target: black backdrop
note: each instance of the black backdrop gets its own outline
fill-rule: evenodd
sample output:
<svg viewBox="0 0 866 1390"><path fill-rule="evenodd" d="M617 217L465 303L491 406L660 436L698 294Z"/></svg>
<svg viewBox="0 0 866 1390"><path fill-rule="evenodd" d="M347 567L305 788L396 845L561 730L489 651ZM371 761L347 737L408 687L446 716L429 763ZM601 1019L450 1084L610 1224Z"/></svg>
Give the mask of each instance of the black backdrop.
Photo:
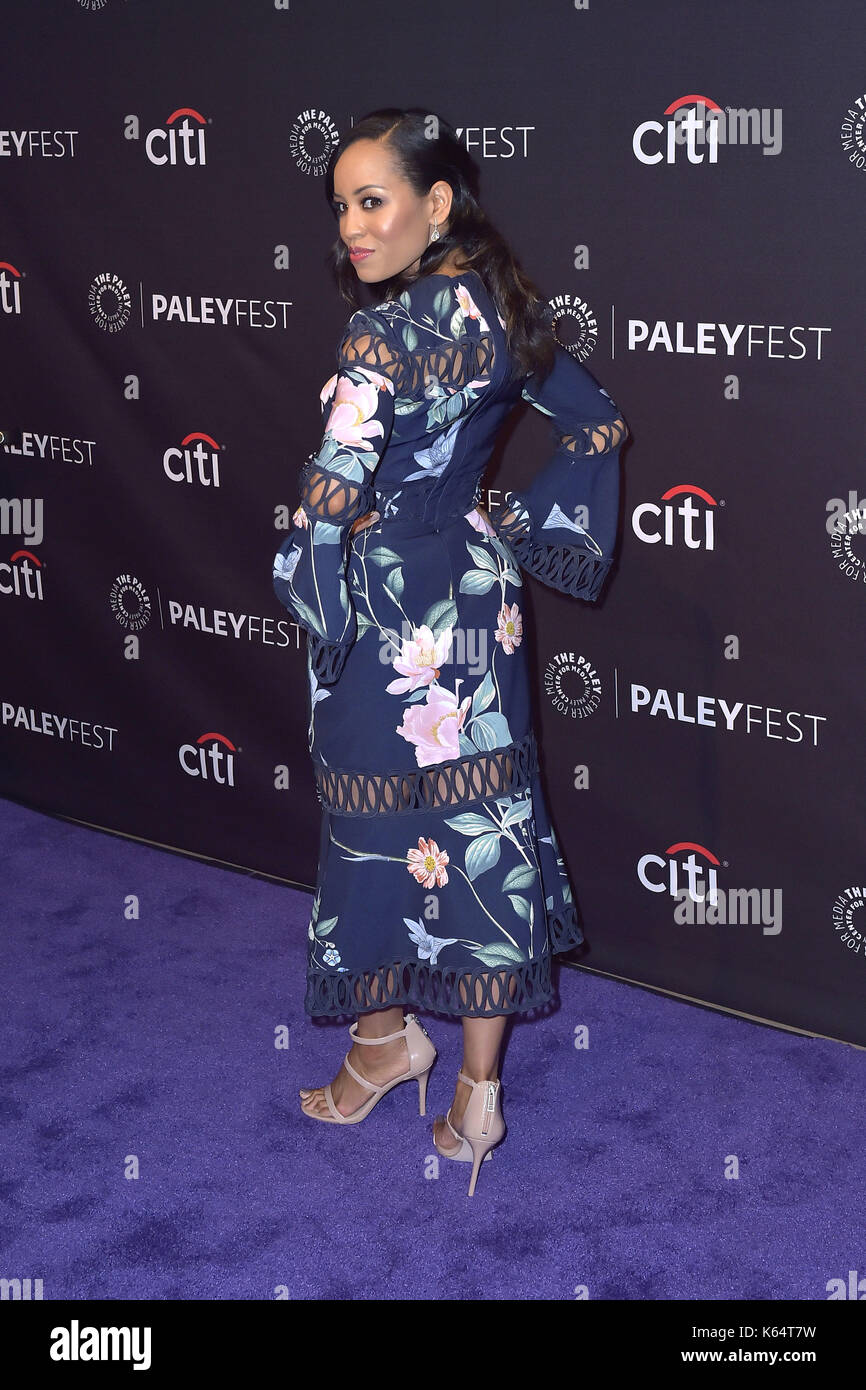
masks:
<svg viewBox="0 0 866 1390"><path fill-rule="evenodd" d="M320 439L320 393L347 313L324 267L334 229L320 177L333 142L376 105L428 105L457 126L481 164L485 205L559 313L558 334L623 408L633 435L624 452L620 558L599 605L580 604L529 582L524 591L537 658L537 720L546 785L591 948L586 965L762 1017L866 1045L863 662L866 603L862 230L866 69L850 3L801 1L538 3L308 5L270 0L16 1L6 15L0 126L0 339L2 343L1 792L24 804L307 886L314 882L319 810L306 748L304 640L271 591L270 563L295 507L298 468ZM548 450L548 422L521 404L510 419L486 481L491 489L520 485ZM722 921L677 921L676 886L702 894L713 871ZM715 147L670 124L714 109L721 128Z"/></svg>

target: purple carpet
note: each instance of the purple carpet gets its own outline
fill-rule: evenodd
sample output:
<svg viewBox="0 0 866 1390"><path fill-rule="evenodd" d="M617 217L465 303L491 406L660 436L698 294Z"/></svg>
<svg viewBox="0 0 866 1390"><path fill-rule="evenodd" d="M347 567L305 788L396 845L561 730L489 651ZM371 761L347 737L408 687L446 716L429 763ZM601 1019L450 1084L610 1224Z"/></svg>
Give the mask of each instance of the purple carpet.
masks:
<svg viewBox="0 0 866 1390"><path fill-rule="evenodd" d="M460 1023L422 1015L440 1054L430 1078L426 1118L419 1117L417 1084L397 1086L357 1127L317 1124L299 1111L297 1089L330 1081L349 1043L344 1025L311 1021L302 1010L309 894L78 826L0 800L3 864L0 1277L43 1279L43 1299L301 1299L573 1299L582 1287L590 1299L826 1299L828 1281L866 1272L861 1173L865 1115L863 1050L765 1027L570 968L557 969L561 1007L546 1019L509 1025L502 1074L507 1137L481 1169L475 1197L467 1198L470 1165L434 1159L431 1117L449 1104L460 1059ZM588 1049L573 1046L577 1026L588 1027ZM129 894L139 899L138 916L124 913Z"/></svg>

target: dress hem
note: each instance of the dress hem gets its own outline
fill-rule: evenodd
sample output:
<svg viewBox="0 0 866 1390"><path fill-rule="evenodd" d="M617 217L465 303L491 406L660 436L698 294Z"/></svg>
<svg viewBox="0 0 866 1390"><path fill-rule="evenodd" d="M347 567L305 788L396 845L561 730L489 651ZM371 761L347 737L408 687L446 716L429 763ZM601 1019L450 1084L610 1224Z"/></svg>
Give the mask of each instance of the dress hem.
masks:
<svg viewBox="0 0 866 1390"><path fill-rule="evenodd" d="M554 1001L551 973L552 955L562 954L585 942L573 903L566 903L558 912L547 915L548 943L541 956L517 967L464 969L434 965L416 958L397 960L373 969L335 971L309 970L307 976L307 991L304 1003L305 1012L312 1017L351 1017L389 1007L407 1006L447 1017L492 1017L526 1013ZM513 998L507 996L510 980L518 981ZM482 988L482 1001L475 999L479 981ZM461 989L476 1002L472 1003L460 997ZM373 980L378 985L375 997L370 991ZM361 998L355 993L361 985Z"/></svg>

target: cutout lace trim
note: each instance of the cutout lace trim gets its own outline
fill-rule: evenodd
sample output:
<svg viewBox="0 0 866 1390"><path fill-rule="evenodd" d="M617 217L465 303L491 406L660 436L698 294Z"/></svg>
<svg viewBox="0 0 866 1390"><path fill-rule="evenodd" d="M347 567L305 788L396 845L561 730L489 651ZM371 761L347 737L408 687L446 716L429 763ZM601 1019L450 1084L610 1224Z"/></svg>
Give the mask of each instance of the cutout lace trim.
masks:
<svg viewBox="0 0 866 1390"><path fill-rule="evenodd" d="M314 458L309 458L302 468L299 482L301 499L305 511L311 520L322 520L339 527L345 526L363 512L371 509L375 498L375 490L370 482L354 483L344 477L331 472L316 463Z"/></svg>
<svg viewBox="0 0 866 1390"><path fill-rule="evenodd" d="M525 737L503 748L472 754L425 768L379 776L361 772L341 771L314 764L318 800L326 811L348 816L370 816L457 807L508 795L529 786L537 769L537 746L534 733L531 729Z"/></svg>
<svg viewBox="0 0 866 1390"><path fill-rule="evenodd" d="M398 394L405 394L407 374L405 354L392 344L364 311L357 311L348 322L338 350L338 366L362 366L380 373L393 380ZM373 331L365 331L367 323L372 324Z"/></svg>
<svg viewBox="0 0 866 1390"><path fill-rule="evenodd" d="M380 332L359 332L360 324L350 320L339 349L340 364L360 365L388 376L394 382L396 395L404 397L420 396L430 402L436 395L435 384L458 391L472 381L491 377L495 367L495 340L490 332L483 332L477 340L468 335L444 344L438 343L419 349L408 349L399 343L401 319L389 316L390 330L398 340L396 347Z"/></svg>
<svg viewBox="0 0 866 1390"><path fill-rule="evenodd" d="M508 541L523 568L542 582L570 596L594 601L599 595L614 557L600 557L579 548L548 543L538 543L524 535Z"/></svg>
<svg viewBox="0 0 866 1390"><path fill-rule="evenodd" d="M495 366L495 342L489 331L476 339L466 337L444 345L438 344L407 354L408 389L405 394L417 395L421 392L430 404L436 393L435 387L439 386L457 391L462 389L471 381L485 381L492 378Z"/></svg>
<svg viewBox="0 0 866 1390"><path fill-rule="evenodd" d="M527 508L515 494L507 502L491 509L489 515L499 535L510 546L522 568L542 582L571 596L591 600L597 599L613 560L612 556L598 556L576 545L572 546L536 541L528 534L531 521Z"/></svg>
<svg viewBox="0 0 866 1390"><path fill-rule="evenodd" d="M319 684L328 685L335 683L340 677L350 650L354 644L355 636L342 643L331 643L309 629L305 629L307 634L307 645L311 668Z"/></svg>
<svg viewBox="0 0 866 1390"><path fill-rule="evenodd" d="M577 433L559 435L559 442L572 452L584 456L589 456L603 454L619 446L630 432L624 419L621 417L612 422L581 424Z"/></svg>
<svg viewBox="0 0 866 1390"><path fill-rule="evenodd" d="M583 943L584 939L573 902L547 915L549 946L539 958L516 966L498 969L444 967L415 959L400 960L372 969L339 972L308 969L305 1011L312 1016L351 1016L390 1006L407 1006L451 1017L477 1017L524 1013L553 1002L553 989L551 975L552 956L566 952Z"/></svg>

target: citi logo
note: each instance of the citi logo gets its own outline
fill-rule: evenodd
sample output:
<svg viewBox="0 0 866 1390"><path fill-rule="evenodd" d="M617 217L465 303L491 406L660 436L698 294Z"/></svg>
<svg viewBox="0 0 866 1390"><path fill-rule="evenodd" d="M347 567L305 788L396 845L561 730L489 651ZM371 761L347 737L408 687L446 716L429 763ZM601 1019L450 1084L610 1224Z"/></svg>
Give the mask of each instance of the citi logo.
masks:
<svg viewBox="0 0 866 1390"><path fill-rule="evenodd" d="M236 753L240 751L227 737L217 732L209 732L200 736L194 744L189 743L181 745L178 751L179 763L185 775L234 787L234 758Z"/></svg>
<svg viewBox="0 0 866 1390"><path fill-rule="evenodd" d="M637 505L632 514L632 529L637 539L646 544L664 543L668 547L681 543L690 549L704 549L710 551L714 549L714 509L719 503L709 492L695 485L681 484L670 488L661 496L660 503L646 502ZM682 496L682 501L676 506L672 500Z"/></svg>
<svg viewBox="0 0 866 1390"><path fill-rule="evenodd" d="M42 601L44 597L42 585L42 562L30 550L22 549L14 552L7 562L0 561L0 593L26 599Z"/></svg>
<svg viewBox="0 0 866 1390"><path fill-rule="evenodd" d="M633 135L633 152L638 161L649 166L663 161L670 165L677 163L683 148L689 164L718 164L718 145L761 144L763 155L775 155L780 152L782 143L781 129L782 113L780 108L722 108L713 99L697 94L688 94L672 102L663 112L667 122L647 120L637 126Z"/></svg>
<svg viewBox="0 0 866 1390"><path fill-rule="evenodd" d="M637 874L641 885L654 894L667 892L674 898L685 893L695 902L708 901L715 904L718 897L718 879L717 872L720 862L712 852L696 842L678 842L668 847L664 855L650 854L642 856L637 865ZM679 882L680 873L684 876L686 886L681 888ZM704 861L699 863L698 855ZM675 856L687 856L679 859Z"/></svg>
<svg viewBox="0 0 866 1390"><path fill-rule="evenodd" d="M206 165L205 131L206 121L200 113L191 108L179 108L166 119L165 128L157 127L148 132L145 141L146 154L150 162L156 165L175 165L181 162L186 165Z"/></svg>
<svg viewBox="0 0 866 1390"><path fill-rule="evenodd" d="M21 273L9 262L0 262L0 312L8 314L21 314L21 302L20 289Z"/></svg>
<svg viewBox="0 0 866 1390"><path fill-rule="evenodd" d="M181 445L167 448L163 456L163 466L165 474L172 482L191 484L195 482L203 486L219 487L219 457L220 445L210 436L201 432L192 432L181 441Z"/></svg>

